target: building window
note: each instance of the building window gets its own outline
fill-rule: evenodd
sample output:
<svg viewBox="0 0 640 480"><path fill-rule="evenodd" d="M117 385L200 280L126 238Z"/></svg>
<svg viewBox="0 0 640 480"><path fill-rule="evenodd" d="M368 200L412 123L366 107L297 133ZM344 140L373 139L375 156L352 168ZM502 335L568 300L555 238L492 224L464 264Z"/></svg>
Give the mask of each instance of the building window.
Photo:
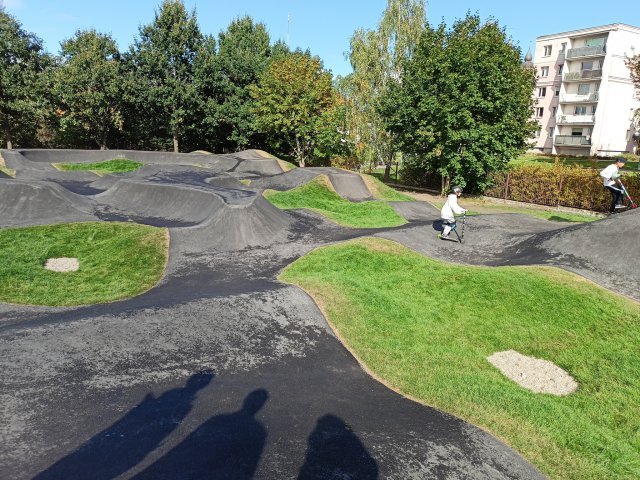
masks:
<svg viewBox="0 0 640 480"><path fill-rule="evenodd" d="M566 47L567 43L565 42L566 43L561 43L561 46L560 53L565 53L566 49Z"/></svg>
<svg viewBox="0 0 640 480"><path fill-rule="evenodd" d="M546 87L539 87L538 90L538 97L545 97L546 95Z"/></svg>
<svg viewBox="0 0 640 480"><path fill-rule="evenodd" d="M586 106L575 106L574 109L574 114L577 115L586 115Z"/></svg>
<svg viewBox="0 0 640 480"><path fill-rule="evenodd" d="M553 137L554 133L554 127L549 127L548 130L548 135L551 139Z"/></svg>
<svg viewBox="0 0 640 480"><path fill-rule="evenodd" d="M552 51L552 46L550 45L546 45L548 46L544 46L544 56L550 56Z"/></svg>
<svg viewBox="0 0 640 480"><path fill-rule="evenodd" d="M585 45L586 47L593 46L604 46L606 43L606 37L601 37L597 38L585 39Z"/></svg>
<svg viewBox="0 0 640 480"><path fill-rule="evenodd" d="M555 89L555 95L557 98L560 94L561 87L560 86L556 86Z"/></svg>
<svg viewBox="0 0 640 480"><path fill-rule="evenodd" d="M586 62L581 62L581 70L593 70L594 66L594 62L592 61L584 61Z"/></svg>
<svg viewBox="0 0 640 480"><path fill-rule="evenodd" d="M541 129L537 129L534 134L535 138L539 138L541 133Z"/></svg>
<svg viewBox="0 0 640 480"><path fill-rule="evenodd" d="M574 136L582 136L583 134L583 129L581 128L572 128L572 132L571 135Z"/></svg>
<svg viewBox="0 0 640 480"><path fill-rule="evenodd" d="M557 112L557 106L556 108L555 106L551 108L551 112L552 116L555 116Z"/></svg>
<svg viewBox="0 0 640 480"><path fill-rule="evenodd" d="M558 75L562 75L563 71L563 64L560 64L558 67Z"/></svg>
<svg viewBox="0 0 640 480"><path fill-rule="evenodd" d="M595 114L596 113L597 105L592 105L590 108L591 114Z"/></svg>
<svg viewBox="0 0 640 480"><path fill-rule="evenodd" d="M544 108L542 107L536 107L535 111L536 115L537 119L538 118L542 117L544 112Z"/></svg>
<svg viewBox="0 0 640 480"><path fill-rule="evenodd" d="M541 77L548 77L549 71L549 67L547 66L543 67L541 67Z"/></svg>
<svg viewBox="0 0 640 480"><path fill-rule="evenodd" d="M579 84L578 87L578 95L588 95L590 91L590 85L588 84Z"/></svg>

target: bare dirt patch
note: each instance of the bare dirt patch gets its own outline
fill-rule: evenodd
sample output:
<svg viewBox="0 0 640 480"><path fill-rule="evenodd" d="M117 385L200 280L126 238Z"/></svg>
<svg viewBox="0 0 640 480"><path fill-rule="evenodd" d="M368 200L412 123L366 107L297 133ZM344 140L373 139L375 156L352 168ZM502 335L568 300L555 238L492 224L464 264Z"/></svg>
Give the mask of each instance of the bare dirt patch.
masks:
<svg viewBox="0 0 640 480"><path fill-rule="evenodd" d="M578 384L569 374L553 363L549 361L526 356L512 350L498 352L486 358L488 361L497 368L507 377L523 387L536 393L546 393L559 396L571 394L577 390Z"/></svg>
<svg viewBox="0 0 640 480"><path fill-rule="evenodd" d="M61 257L59 258L51 258L46 261L44 267L46 269L57 272L71 272L79 270L79 262L77 258Z"/></svg>

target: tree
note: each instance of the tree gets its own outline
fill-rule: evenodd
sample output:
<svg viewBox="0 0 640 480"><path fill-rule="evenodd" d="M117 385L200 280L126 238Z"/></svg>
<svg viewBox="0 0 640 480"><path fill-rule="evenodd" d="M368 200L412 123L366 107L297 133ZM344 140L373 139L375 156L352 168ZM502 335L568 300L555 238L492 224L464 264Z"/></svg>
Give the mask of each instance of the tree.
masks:
<svg viewBox="0 0 640 480"><path fill-rule="evenodd" d="M521 67L521 51L507 38L503 29L492 19L483 24L477 15L467 14L466 18L455 22L450 31L443 23L437 28L428 27L423 34L413 58L408 62L401 83L394 84L381 106L380 111L399 148L406 156L403 168L405 173L419 180L429 173L441 174L443 191L451 181L481 192L489 183L488 173L505 168L508 161L527 147L527 139L531 137L536 127L530 118L533 105L532 92L535 85L534 71Z"/></svg>
<svg viewBox="0 0 640 480"><path fill-rule="evenodd" d="M636 55L625 62L630 71L631 77L638 97L640 100L640 55ZM638 145L636 152L640 154L640 138L637 138L640 133L640 108L635 111L633 119L633 123L636 130L634 133L634 139Z"/></svg>
<svg viewBox="0 0 640 480"><path fill-rule="evenodd" d="M181 0L164 0L152 23L140 28L140 38L136 40L131 50L130 57L134 79L133 97L138 109L138 121L146 123L153 119L157 124L153 126L161 135L164 131L170 136L174 151L178 153L180 137L195 124L193 111L197 103L197 93L194 80L194 61L203 44L203 38L197 23L195 11L189 14Z"/></svg>
<svg viewBox="0 0 640 480"><path fill-rule="evenodd" d="M326 129L331 110L337 107L337 97L332 85L332 74L324 69L318 57L312 56L307 52L296 51L273 61L262 75L258 84L250 89L255 102L254 108L257 126L266 133L283 139L300 166L304 167L310 155L319 144L320 132Z"/></svg>
<svg viewBox="0 0 640 480"><path fill-rule="evenodd" d="M255 125L250 87L255 84L268 65L271 52L269 35L264 24L254 22L249 15L235 20L230 24L226 31L219 34L217 62L219 81L214 93L219 100L218 123L220 134L225 150L241 150L258 141Z"/></svg>
<svg viewBox="0 0 640 480"><path fill-rule="evenodd" d="M341 92L348 100L347 123L349 132L356 147L356 153L365 163L374 163L381 162L387 165L385 176L388 179L391 163L394 156L394 149L390 135L386 130L377 108L379 100L384 96L389 85L397 82L401 79L403 62L411 57L425 24L425 9L424 0L388 0L386 9L376 30L357 30L352 37L349 58L354 72L339 82Z"/></svg>
<svg viewBox="0 0 640 480"><path fill-rule="evenodd" d="M50 63L48 56L43 53L41 40L34 35L23 30L19 22L0 7L0 134L8 149L13 148L15 142L27 144L35 141L38 125L44 114L45 105L43 101L45 97L42 91L42 75Z"/></svg>
<svg viewBox="0 0 640 480"><path fill-rule="evenodd" d="M121 83L120 55L116 43L110 35L101 34L92 29L87 31L78 31L73 38L64 41L61 45L61 64L55 75L55 89L60 100L61 124L63 130L80 130L104 151L107 147L107 141L114 130L122 130L123 119L120 105L122 96Z"/></svg>

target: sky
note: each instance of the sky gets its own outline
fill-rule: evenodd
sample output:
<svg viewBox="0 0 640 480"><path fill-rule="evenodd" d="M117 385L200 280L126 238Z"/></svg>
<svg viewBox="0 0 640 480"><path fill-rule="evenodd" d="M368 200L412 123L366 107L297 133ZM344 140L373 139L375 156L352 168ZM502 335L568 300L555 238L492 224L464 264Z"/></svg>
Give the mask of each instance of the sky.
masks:
<svg viewBox="0 0 640 480"><path fill-rule="evenodd" d="M183 0L189 11L195 8L201 31L216 36L236 18L247 15L266 25L272 40L283 39L293 49L300 47L319 56L334 75L346 75L352 70L344 55L349 49L349 40L356 28L375 29L388 0ZM479 14L483 20L493 17L524 52L530 47L533 52L537 36L614 23L624 23L640 27L640 9L636 0L584 0L580 2L523 2L515 0L432 0L427 3L427 20L433 24L439 24L443 19L448 26L456 19L464 17L467 11ZM93 28L102 33L110 33L117 42L121 51L126 51L138 34L139 26L151 23L161 0L0 0L10 14L17 18L25 30L41 38L47 51L57 54L61 40L72 37L76 31Z"/></svg>

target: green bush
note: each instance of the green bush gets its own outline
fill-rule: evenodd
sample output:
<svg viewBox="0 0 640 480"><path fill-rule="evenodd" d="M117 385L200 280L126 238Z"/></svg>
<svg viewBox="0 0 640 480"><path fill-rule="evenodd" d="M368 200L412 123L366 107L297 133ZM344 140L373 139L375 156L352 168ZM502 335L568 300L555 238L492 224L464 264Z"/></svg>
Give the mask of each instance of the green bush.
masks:
<svg viewBox="0 0 640 480"><path fill-rule="evenodd" d="M597 170L583 168L556 163L552 168L541 165L524 164L507 172L497 173L492 175L494 186L485 191L485 195L510 200L552 206L563 206L603 212L607 212L611 201L610 193L603 187L603 180L599 175ZM640 192L640 177L633 175L627 175L623 180L631 196L635 198Z"/></svg>

